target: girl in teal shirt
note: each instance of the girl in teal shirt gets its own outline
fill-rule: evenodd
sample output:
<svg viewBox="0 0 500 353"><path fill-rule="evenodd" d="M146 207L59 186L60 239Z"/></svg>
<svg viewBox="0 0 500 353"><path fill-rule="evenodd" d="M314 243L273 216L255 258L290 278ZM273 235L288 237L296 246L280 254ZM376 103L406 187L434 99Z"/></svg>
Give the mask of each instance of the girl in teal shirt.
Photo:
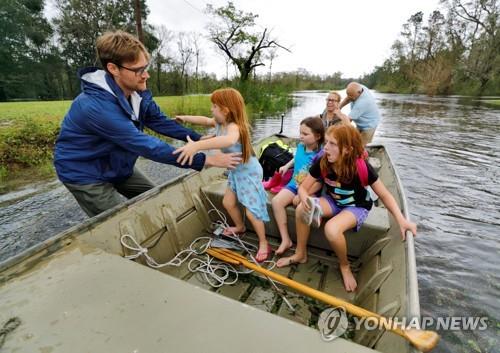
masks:
<svg viewBox="0 0 500 353"><path fill-rule="evenodd" d="M300 141L293 159L278 170L283 175L293 166L294 172L290 181L272 200L272 206L274 215L282 240L280 245L276 252L277 255L282 254L293 245L288 232L287 222L286 207L291 204L295 206L300 202L297 194L300 183L307 175L314 156L319 152L324 140L324 125L321 118L317 117L309 117L301 121L300 126Z"/></svg>

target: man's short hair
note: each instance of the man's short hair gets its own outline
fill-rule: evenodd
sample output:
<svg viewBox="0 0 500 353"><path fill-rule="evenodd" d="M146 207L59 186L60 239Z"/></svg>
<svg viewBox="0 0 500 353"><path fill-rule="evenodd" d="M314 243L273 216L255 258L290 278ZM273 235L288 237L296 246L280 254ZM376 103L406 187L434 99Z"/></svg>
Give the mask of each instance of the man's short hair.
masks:
<svg viewBox="0 0 500 353"><path fill-rule="evenodd" d="M107 65L109 62L121 65L127 62L133 62L138 60L141 53L143 53L148 61L149 61L150 56L145 47L138 38L126 32L120 30L113 32L107 32L97 38L96 44L97 54L99 60L103 68L107 71Z"/></svg>

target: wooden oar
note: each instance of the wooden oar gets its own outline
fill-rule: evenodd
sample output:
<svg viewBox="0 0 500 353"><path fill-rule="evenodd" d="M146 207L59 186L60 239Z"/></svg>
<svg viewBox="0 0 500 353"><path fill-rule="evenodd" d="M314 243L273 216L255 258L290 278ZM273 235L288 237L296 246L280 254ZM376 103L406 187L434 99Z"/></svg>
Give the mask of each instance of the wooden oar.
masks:
<svg viewBox="0 0 500 353"><path fill-rule="evenodd" d="M220 260L237 265L242 265L257 272L261 273L308 296L312 297L335 307L339 306L343 307L346 311L356 316L365 318L371 322L376 323L378 327L382 327L397 334L411 342L416 348L424 352L428 352L435 347L439 339L439 335L433 331L414 329L408 329L399 324L393 322L390 318L386 318L370 311L352 304L348 302L330 295L307 286L281 275L261 267L250 262L243 256L227 249L213 248L209 248L206 252L210 255Z"/></svg>

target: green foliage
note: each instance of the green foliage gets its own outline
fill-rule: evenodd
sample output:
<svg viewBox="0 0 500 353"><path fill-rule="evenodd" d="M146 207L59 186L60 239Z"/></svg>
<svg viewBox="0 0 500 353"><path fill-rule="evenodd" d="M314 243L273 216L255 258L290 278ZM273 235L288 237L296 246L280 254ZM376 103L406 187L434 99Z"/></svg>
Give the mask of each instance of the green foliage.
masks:
<svg viewBox="0 0 500 353"><path fill-rule="evenodd" d="M500 18L500 10L498 0L476 0L465 2L458 0L442 0L446 14L436 10L430 14L425 23L423 12L418 12L411 16L403 26L401 37L396 40L392 48L393 52L390 58L386 60L382 66L378 67L369 75L363 78L363 82L369 86L385 92L414 92L425 93L429 95L453 93L467 95L496 95L500 94Z"/></svg>
<svg viewBox="0 0 500 353"><path fill-rule="evenodd" d="M59 34L62 47L62 54L70 66L74 68L95 65L96 63L95 42L97 37L107 31L120 29L131 33L135 33L134 0L57 0L57 6L59 11L59 15L54 21ZM148 10L144 0L141 1L142 17L146 21ZM154 45L154 39L149 35L149 42Z"/></svg>
<svg viewBox="0 0 500 353"><path fill-rule="evenodd" d="M6 182L8 175L8 171L6 166L0 165L0 183L3 184Z"/></svg>
<svg viewBox="0 0 500 353"><path fill-rule="evenodd" d="M0 146L0 164L7 166L26 167L36 166L41 164L52 158L53 151L55 140L59 132L59 125L52 122L38 123L32 120L25 119L17 129L3 129L1 134L2 142Z"/></svg>
<svg viewBox="0 0 500 353"><path fill-rule="evenodd" d="M0 5L0 34L0 101L16 99L37 100L73 98L79 91L76 73L79 67L96 65L95 44L96 38L106 31L120 29L135 33L134 0L56 0L55 4L58 12L53 22L54 28L43 15L44 0L1 0ZM156 48L158 40L152 33L152 28L146 21L148 10L145 0L141 0L145 45L150 51Z"/></svg>
<svg viewBox="0 0 500 353"><path fill-rule="evenodd" d="M254 115L259 115L263 114L270 115L275 114L278 112L285 112L293 103L289 95L290 91L283 87L278 85L274 85L261 81L255 81L251 82L241 82L236 86L242 94L245 100L250 119Z"/></svg>
<svg viewBox="0 0 500 353"><path fill-rule="evenodd" d="M53 59L53 55L56 50L49 42L53 32L48 22L43 15L44 0L1 0L0 5L0 33L3 33L0 37L0 101L18 97L38 98L41 92L47 89L48 82L55 79L47 75L44 69L46 64ZM56 59L53 64L58 64Z"/></svg>

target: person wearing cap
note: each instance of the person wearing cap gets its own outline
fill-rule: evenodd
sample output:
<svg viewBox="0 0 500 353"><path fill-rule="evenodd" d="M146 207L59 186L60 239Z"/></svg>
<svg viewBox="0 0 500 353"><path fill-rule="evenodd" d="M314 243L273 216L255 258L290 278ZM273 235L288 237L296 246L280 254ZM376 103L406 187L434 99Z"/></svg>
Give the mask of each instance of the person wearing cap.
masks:
<svg viewBox="0 0 500 353"><path fill-rule="evenodd" d="M82 91L73 101L62 123L60 133L56 141L54 155L54 165L59 178L76 199L80 206L88 216L92 217L122 202L120 194L128 198L134 197L156 186L135 165L139 156L158 162L198 170L210 165L225 168L233 168L242 161L238 153L228 154L220 153L208 156L202 153L195 154L192 165L181 166L176 160L178 156L173 155L175 148L157 138L143 132L146 127L162 135L187 142L187 136L196 141L202 138L199 134L178 124L163 113L153 99L151 92L146 88L150 56L143 44L134 36L122 31L104 33L96 41L97 55L103 69L91 67L80 70L79 77L81 81Z"/></svg>
<svg viewBox="0 0 500 353"><path fill-rule="evenodd" d="M351 110L348 116L351 120L355 122L357 127L360 132L362 137L362 141L365 146L372 141L375 132L381 117L374 97L368 88L365 86L356 82L350 82L346 88L346 93L347 95L340 104L339 108L341 109L350 102L351 104Z"/></svg>

